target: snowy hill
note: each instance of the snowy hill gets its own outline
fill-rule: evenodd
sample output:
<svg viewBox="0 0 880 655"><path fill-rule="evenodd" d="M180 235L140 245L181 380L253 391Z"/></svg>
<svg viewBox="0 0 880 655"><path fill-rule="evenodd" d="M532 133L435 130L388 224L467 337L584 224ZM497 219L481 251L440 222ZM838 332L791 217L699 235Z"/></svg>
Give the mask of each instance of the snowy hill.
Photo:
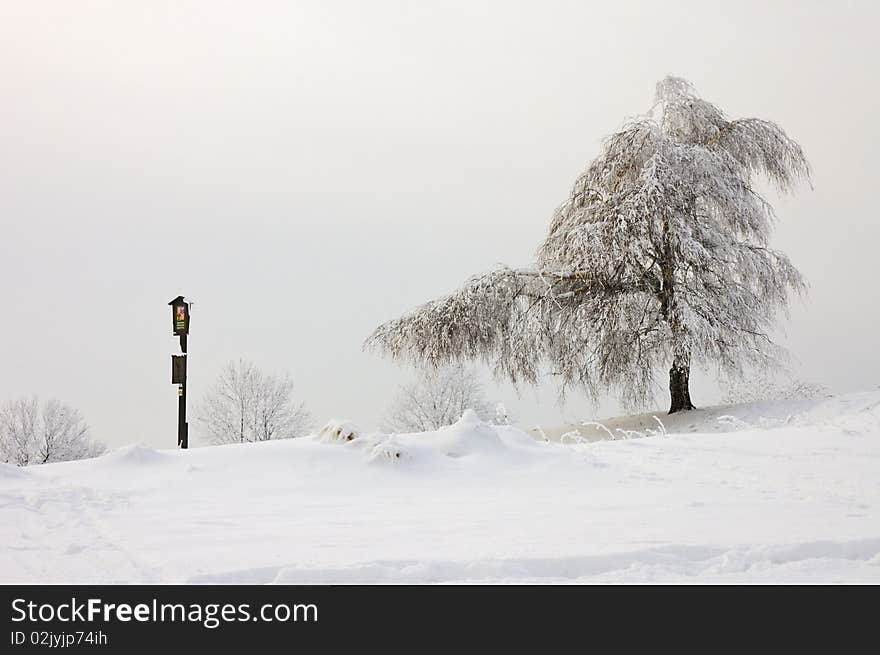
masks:
<svg viewBox="0 0 880 655"><path fill-rule="evenodd" d="M431 433L392 436L375 434L341 441L325 434L289 441L162 452L133 445L92 460L19 469L0 464L0 582L267 582L290 583L431 582L880 582L880 390L817 400L714 408L662 419L667 433L636 439L633 430L659 429L651 415L606 422L616 440L541 442L515 428L486 426L471 414L449 428Z"/></svg>

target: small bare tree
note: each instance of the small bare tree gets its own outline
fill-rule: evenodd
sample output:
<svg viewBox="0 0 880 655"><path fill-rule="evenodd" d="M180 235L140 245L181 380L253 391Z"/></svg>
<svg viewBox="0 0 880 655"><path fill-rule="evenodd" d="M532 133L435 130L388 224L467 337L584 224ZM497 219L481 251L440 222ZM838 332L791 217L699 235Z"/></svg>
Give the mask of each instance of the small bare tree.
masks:
<svg viewBox="0 0 880 655"><path fill-rule="evenodd" d="M427 367L419 370L412 382L401 386L386 420L387 428L399 432L420 432L434 430L456 422L467 408L474 410L481 419L488 421L496 416L495 407L486 401L481 383L474 370L460 365L439 368Z"/></svg>
<svg viewBox="0 0 880 655"><path fill-rule="evenodd" d="M293 383L289 375L279 377L263 372L250 362L240 360L225 365L216 381L207 391L197 411L197 419L209 441L216 444L253 442L301 437L308 430L310 417L302 402L296 403L293 398Z"/></svg>
<svg viewBox="0 0 880 655"><path fill-rule="evenodd" d="M89 429L81 414L75 409L55 399L41 403L37 396L6 402L0 409L0 460L22 466L80 459L97 456L106 450L104 445L92 439L89 434Z"/></svg>

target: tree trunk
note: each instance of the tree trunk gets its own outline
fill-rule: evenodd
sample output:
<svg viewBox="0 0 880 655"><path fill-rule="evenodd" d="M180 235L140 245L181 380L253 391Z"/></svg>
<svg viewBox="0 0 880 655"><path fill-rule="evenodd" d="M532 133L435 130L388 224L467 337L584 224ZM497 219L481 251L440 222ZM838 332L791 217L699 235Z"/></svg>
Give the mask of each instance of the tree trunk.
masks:
<svg viewBox="0 0 880 655"><path fill-rule="evenodd" d="M673 359L669 375L669 383L671 402L669 414L694 409L689 391L690 352L687 346L686 330L682 326L678 309L675 302L675 282L676 254L670 231L670 222L667 216L663 219L663 247L662 258L659 262L662 274L662 283L659 295L662 315L668 324L671 331Z"/></svg>
<svg viewBox="0 0 880 655"><path fill-rule="evenodd" d="M676 359L670 369L669 378L669 384L671 399L671 403L669 415L680 411L694 409L690 396L689 389L689 364L680 361Z"/></svg>

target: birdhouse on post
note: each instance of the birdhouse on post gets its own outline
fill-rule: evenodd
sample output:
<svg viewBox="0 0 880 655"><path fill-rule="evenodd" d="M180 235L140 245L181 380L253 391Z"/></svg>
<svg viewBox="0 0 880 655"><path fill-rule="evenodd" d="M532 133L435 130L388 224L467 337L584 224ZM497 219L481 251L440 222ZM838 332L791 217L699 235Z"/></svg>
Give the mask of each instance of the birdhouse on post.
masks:
<svg viewBox="0 0 880 655"><path fill-rule="evenodd" d="M183 336L189 334L190 312L189 304L185 301L183 296L178 296L168 303L172 308L172 331L175 336Z"/></svg>

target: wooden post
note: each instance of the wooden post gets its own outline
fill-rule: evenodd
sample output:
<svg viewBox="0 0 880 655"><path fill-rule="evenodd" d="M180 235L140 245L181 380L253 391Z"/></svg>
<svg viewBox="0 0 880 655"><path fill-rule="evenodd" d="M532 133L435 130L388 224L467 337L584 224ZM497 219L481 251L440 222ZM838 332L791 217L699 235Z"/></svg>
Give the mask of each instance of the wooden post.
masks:
<svg viewBox="0 0 880 655"><path fill-rule="evenodd" d="M178 447L185 449L188 448L188 425L186 419L186 382L184 376L184 382L179 387L179 400L178 423Z"/></svg>
<svg viewBox="0 0 880 655"><path fill-rule="evenodd" d="M177 440L178 448L188 449L188 424L186 420L186 392L187 370L187 339L190 321L189 310L189 305L181 295L169 302L172 308L172 319L173 333L179 336L180 346L182 355L172 357L172 383L178 384L178 433Z"/></svg>

